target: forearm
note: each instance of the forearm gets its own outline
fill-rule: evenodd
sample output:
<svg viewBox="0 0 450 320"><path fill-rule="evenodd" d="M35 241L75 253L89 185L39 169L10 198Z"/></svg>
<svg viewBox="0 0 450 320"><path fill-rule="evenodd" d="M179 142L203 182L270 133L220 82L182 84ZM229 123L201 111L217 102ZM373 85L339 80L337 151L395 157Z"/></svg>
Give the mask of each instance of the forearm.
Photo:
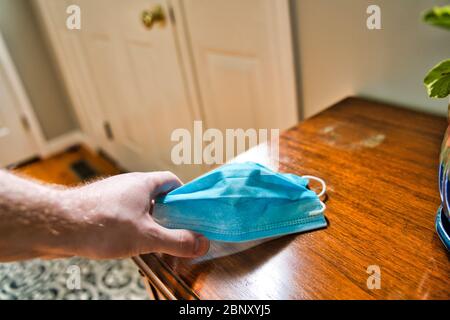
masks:
<svg viewBox="0 0 450 320"><path fill-rule="evenodd" d="M160 194L164 194L182 184L177 177L167 172L143 173L132 173L115 176L76 188L63 188L46 185L23 179L0 169L0 262L28 259L37 257L50 258L73 256L79 256L97 259L124 258L152 252L163 252L185 257L192 257L205 254L209 246L208 240L200 235L186 230L168 230L158 225L151 217L151 201Z"/></svg>
<svg viewBox="0 0 450 320"><path fill-rule="evenodd" d="M64 255L61 248L67 240L67 236L71 230L77 227L78 222L71 217L67 210L70 201L64 189L42 184L24 179L0 169L0 261L9 261L57 255Z"/></svg>

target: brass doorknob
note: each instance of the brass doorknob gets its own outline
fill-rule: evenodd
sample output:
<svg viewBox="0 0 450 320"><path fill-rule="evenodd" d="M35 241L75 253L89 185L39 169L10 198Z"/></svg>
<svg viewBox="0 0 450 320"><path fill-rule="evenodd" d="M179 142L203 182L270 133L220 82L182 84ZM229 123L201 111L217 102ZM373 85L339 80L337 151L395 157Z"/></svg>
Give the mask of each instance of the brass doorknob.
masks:
<svg viewBox="0 0 450 320"><path fill-rule="evenodd" d="M145 27L149 29L150 29L157 23L161 24L159 25L164 25L166 18L163 10L161 6L162 5L156 5L153 9L149 10L144 10L142 13L142 21Z"/></svg>

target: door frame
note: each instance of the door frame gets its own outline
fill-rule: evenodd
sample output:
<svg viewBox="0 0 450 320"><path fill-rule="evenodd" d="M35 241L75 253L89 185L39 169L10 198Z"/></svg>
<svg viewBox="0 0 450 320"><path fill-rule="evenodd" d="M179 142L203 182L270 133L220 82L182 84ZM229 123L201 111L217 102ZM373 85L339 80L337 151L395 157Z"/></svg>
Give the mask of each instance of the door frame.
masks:
<svg viewBox="0 0 450 320"><path fill-rule="evenodd" d="M37 155L45 154L46 142L44 135L39 122L31 104L30 100L20 77L8 50L0 28L0 61L4 66L5 73L8 81L11 85L13 93L17 99L19 109L17 110L26 120L28 122L30 134L28 136L35 148L34 153Z"/></svg>
<svg viewBox="0 0 450 320"><path fill-rule="evenodd" d="M84 144L90 146L90 141L80 130L76 129L49 140L45 138L41 125L34 110L33 106L26 91L22 80L12 59L0 28L0 61L4 66L6 79L10 84L14 95L17 99L19 109L17 110L21 116L25 118L29 127L28 136L34 148L33 152L34 156L47 157L60 152L68 147L79 144Z"/></svg>

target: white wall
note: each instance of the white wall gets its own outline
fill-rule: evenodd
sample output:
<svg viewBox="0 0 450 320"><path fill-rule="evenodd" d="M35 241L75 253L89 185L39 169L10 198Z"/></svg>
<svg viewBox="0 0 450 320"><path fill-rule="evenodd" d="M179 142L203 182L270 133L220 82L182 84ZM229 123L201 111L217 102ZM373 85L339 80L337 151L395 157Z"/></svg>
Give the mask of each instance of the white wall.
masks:
<svg viewBox="0 0 450 320"><path fill-rule="evenodd" d="M438 114L446 115L447 102L442 100L432 100L427 97L422 81L428 69L445 58L450 58L450 32L425 25L420 21L420 13L434 5L450 3L449 1L411 0L293 0L295 29L298 51L297 59L299 67L300 81L300 100L305 118L311 116L347 96L356 95L368 97ZM371 3L381 6L382 18L382 30L369 31L366 26L366 9Z"/></svg>
<svg viewBox="0 0 450 320"><path fill-rule="evenodd" d="M48 140L62 135L78 127L69 98L59 77L58 70L52 59L51 55L32 9L31 0L0 0L0 28L13 61L17 69L45 135Z"/></svg>

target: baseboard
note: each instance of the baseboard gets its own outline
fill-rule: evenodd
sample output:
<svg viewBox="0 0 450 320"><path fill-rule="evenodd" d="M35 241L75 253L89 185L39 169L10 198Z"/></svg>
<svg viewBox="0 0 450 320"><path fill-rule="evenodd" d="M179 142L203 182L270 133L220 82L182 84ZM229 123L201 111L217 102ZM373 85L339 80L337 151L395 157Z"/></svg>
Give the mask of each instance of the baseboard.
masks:
<svg viewBox="0 0 450 320"><path fill-rule="evenodd" d="M55 154L63 151L66 149L75 145L83 144L95 151L96 147L94 142L85 134L79 130L74 130L56 138L52 139L45 144L40 153L40 157L48 157Z"/></svg>

